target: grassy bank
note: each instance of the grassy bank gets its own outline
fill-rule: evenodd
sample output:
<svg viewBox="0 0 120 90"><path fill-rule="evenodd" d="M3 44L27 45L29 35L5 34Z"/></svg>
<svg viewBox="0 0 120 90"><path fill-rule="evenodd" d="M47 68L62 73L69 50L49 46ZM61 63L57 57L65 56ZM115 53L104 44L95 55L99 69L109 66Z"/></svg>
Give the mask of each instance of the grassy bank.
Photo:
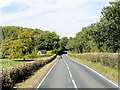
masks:
<svg viewBox="0 0 120 90"><path fill-rule="evenodd" d="M20 64L29 62L42 59L45 58L52 56L50 55L43 55L45 56L40 56L37 58L26 59L25 61L22 59L11 59L13 60L5 59L0 59L0 64L2 64L2 69L8 68L9 67L16 66Z"/></svg>
<svg viewBox="0 0 120 90"><path fill-rule="evenodd" d="M13 88L36 88L36 86L44 76L55 63L56 63L57 59L57 58L51 62L47 64L43 67L41 68L31 76L26 80L21 83L19 83Z"/></svg>
<svg viewBox="0 0 120 90"><path fill-rule="evenodd" d="M72 57L68 55L67 55L69 58L76 61L88 66L91 68L92 68L98 72L102 74L108 78L116 82L117 84L118 82L118 71L115 69L111 68L107 66L102 65L99 63L94 63L90 61L83 60L78 58Z"/></svg>

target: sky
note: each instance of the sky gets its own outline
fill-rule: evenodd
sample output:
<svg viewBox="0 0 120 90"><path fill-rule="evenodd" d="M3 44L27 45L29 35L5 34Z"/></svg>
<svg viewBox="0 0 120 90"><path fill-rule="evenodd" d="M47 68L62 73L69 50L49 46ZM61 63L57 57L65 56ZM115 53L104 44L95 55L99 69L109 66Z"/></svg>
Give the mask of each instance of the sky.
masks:
<svg viewBox="0 0 120 90"><path fill-rule="evenodd" d="M76 33L80 32L84 26L85 27L86 27L93 23L94 23L100 20L101 12L104 6L108 6L110 4L108 3L115 0L0 0L0 26L20 26L29 28L33 28L33 29L37 28L42 30L45 31L45 30L54 31L61 37L75 37Z"/></svg>

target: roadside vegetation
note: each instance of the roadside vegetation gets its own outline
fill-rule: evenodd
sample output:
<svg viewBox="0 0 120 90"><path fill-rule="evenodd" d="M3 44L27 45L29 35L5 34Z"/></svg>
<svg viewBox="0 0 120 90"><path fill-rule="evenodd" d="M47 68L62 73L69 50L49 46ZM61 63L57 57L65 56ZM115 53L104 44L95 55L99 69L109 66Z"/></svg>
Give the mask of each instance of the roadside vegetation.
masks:
<svg viewBox="0 0 120 90"><path fill-rule="evenodd" d="M7 68L3 70L2 71L2 72L0 72L1 73L2 73L2 87L4 89L10 89L14 87L15 85L16 84L22 82L24 80L29 79L27 78L35 73L33 72L35 72L42 67L48 63L49 63L55 59L56 58L56 54L54 54L54 55L47 58L45 58L41 60L32 61L32 62L23 63L19 65L12 67Z"/></svg>
<svg viewBox="0 0 120 90"><path fill-rule="evenodd" d="M66 48L70 51L74 53L79 53L96 52L108 52L115 53L119 52L120 44L120 15L119 11L120 11L119 5L120 7L120 0L116 0L115 2L110 2L110 5L103 8L103 10L101 12L101 17L99 22L94 23L89 26L82 28L82 31L78 32L74 38L70 38L67 44Z"/></svg>
<svg viewBox="0 0 120 90"><path fill-rule="evenodd" d="M19 58L25 60L29 58L35 58L39 57L37 55L37 51L41 50L45 50L48 54L62 54L65 48L64 43L65 41L65 45L67 43L68 39L67 37L62 37L64 38L59 39L59 35L58 35L54 32L47 31L43 31L39 29L35 29L27 28L12 26L6 26L2 27L2 58L15 59Z"/></svg>
<svg viewBox="0 0 120 90"><path fill-rule="evenodd" d="M0 46L0 59L2 59L2 52L1 43Z"/></svg>
<svg viewBox="0 0 120 90"><path fill-rule="evenodd" d="M66 37L62 37L60 40L59 35L58 35L54 32L47 31L43 31L39 29L23 28L24 27L14 26L3 26L5 27L0 27L0 36L3 38L0 38L0 46L1 54L0 52L1 57L0 62L0 66L3 68L0 70L0 74L2 74L2 88L5 89L9 89L13 88L16 84L16 83L20 83L25 80L29 78L28 77L32 76L37 70L41 68L45 65L49 63L53 60L55 59L56 55L64 54L62 53L66 50L65 48L68 41L68 38ZM42 55L40 51L45 51L46 53L47 54Z"/></svg>
<svg viewBox="0 0 120 90"><path fill-rule="evenodd" d="M0 38L1 36L0 40L0 59L0 63L3 68L2 70L3 78L3 88L10 88L14 87L15 84L27 78L32 75L35 71L42 67L46 64L52 61L56 56L56 54L59 55L63 54L65 50L69 50L71 53L68 54L70 58L74 59L80 62L93 68L97 71L102 73L110 77L114 80L116 81L117 79L117 75L118 75L117 71L120 65L119 65L117 57L117 54L120 50L120 37L119 39L120 33L120 12L119 14L120 8L119 9L120 4L120 0L116 0L115 2L110 2L109 6L104 7L101 13L100 21L92 24L89 26L82 28L82 31L78 32L74 38L70 37L69 39L66 37L62 37L60 40L59 34L58 36L55 32L45 31L40 30L42 29L37 29L25 28L17 26L0 26ZM38 55L37 51L41 51L39 50L45 50L47 53L47 55ZM100 53L95 55L93 54L83 54L86 53L92 53L95 52L101 52L101 55ZM43 59L44 58L48 57L47 58L49 59ZM116 53L114 54L110 54L111 53ZM108 53L108 54L104 54L104 53ZM54 57L51 56L55 55Z"/></svg>
<svg viewBox="0 0 120 90"><path fill-rule="evenodd" d="M71 59L88 66L89 67L97 71L98 72L102 74L108 78L114 81L114 82L118 83L118 68L117 65L115 67L113 66L115 63L118 64L118 56L116 54L107 53L107 54L106 53L95 53L93 54L93 53L87 53L87 54L72 54L72 53L67 54L68 57ZM109 62L109 60L115 60L113 63L113 65L112 62ZM108 64L111 63L112 64L112 66ZM112 58L111 55L113 55ZM101 62L100 60L102 60ZM107 55L107 56L106 56ZM99 57L98 57L99 56Z"/></svg>
<svg viewBox="0 0 120 90"><path fill-rule="evenodd" d="M72 57L79 58L79 59L89 61L93 63L98 63L102 65L110 67L110 68L118 70L118 53L88 53L80 54L76 54L68 53L68 55Z"/></svg>
<svg viewBox="0 0 120 90"><path fill-rule="evenodd" d="M20 59L11 59L13 60L5 59L1 59L0 62L2 65L2 69L4 69L10 67L17 66L17 65L25 63L34 61L43 59L44 58L50 57L52 55L42 55L44 56L40 56L37 58L30 58L26 60Z"/></svg>
<svg viewBox="0 0 120 90"><path fill-rule="evenodd" d="M36 72L26 80L25 80L20 83L16 84L13 88L37 88L35 87L39 84L37 83L41 83L40 82L44 76L55 63L56 63L57 59L58 58L55 59L51 62L47 64L43 67L42 67Z"/></svg>
<svg viewBox="0 0 120 90"><path fill-rule="evenodd" d="M0 60L2 57L2 46L1 48L2 40L2 27L0 25Z"/></svg>
<svg viewBox="0 0 120 90"><path fill-rule="evenodd" d="M119 56L120 48L120 12L119 14L120 8L119 9L120 4L120 0L115 0L117 1L111 2L110 1L109 6L105 6L102 10L101 12L101 16L99 22L94 23L86 27L84 27L83 26L82 31L78 32L74 38L70 37L66 46L66 47L69 51L68 56L72 59L77 60L77 61L82 63L92 68L108 77L109 77L117 82L119 77L119 83L120 81L120 76L118 76L118 74L120 66L119 63L120 65L119 59L118 61L120 54Z"/></svg>
<svg viewBox="0 0 120 90"><path fill-rule="evenodd" d="M5 89L9 89L13 88L16 84L16 83L20 83L25 80L29 78L28 77L32 75L39 69L50 62L55 59L56 55L57 54L61 54L63 53L68 40L67 36L60 39L59 40L59 35L58 35L54 32L47 31L43 31L39 29L23 28L24 27L12 26L5 26L0 29L2 33L2 41L0 44L2 47L2 51L1 55L0 66L2 66L2 71L0 71L0 74L2 74L2 88ZM46 54L42 55L42 54L37 52L41 50L47 51L46 52Z"/></svg>

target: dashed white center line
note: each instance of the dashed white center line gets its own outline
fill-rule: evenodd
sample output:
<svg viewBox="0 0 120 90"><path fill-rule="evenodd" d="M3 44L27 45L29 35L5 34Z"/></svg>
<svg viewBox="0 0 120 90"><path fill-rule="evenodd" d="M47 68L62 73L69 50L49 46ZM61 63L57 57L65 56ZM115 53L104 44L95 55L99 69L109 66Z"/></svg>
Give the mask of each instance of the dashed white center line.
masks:
<svg viewBox="0 0 120 90"><path fill-rule="evenodd" d="M70 70L68 66L67 65L68 72Z"/></svg>
<svg viewBox="0 0 120 90"><path fill-rule="evenodd" d="M72 80L74 87L77 88L76 84L74 80Z"/></svg>
<svg viewBox="0 0 120 90"><path fill-rule="evenodd" d="M68 65L66 61L64 60L65 63L69 72L69 74L72 80L72 82L74 86L75 89L76 87L76 90L77 90L77 86L72 76L72 74Z"/></svg>
<svg viewBox="0 0 120 90"><path fill-rule="evenodd" d="M70 71L69 72L71 78L72 76L72 75Z"/></svg>

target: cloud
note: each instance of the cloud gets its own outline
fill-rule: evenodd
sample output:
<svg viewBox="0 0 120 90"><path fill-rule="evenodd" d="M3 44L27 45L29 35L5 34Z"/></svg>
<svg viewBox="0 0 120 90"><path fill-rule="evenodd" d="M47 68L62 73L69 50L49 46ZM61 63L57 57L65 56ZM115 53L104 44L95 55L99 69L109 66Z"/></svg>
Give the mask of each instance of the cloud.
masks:
<svg viewBox="0 0 120 90"><path fill-rule="evenodd" d="M15 0L17 1L13 0L8 0L10 1L6 0L8 1L3 1L2 3L4 7L8 5L9 5L14 2L18 3L18 2L26 6L31 7L27 10L24 10L18 13L18 12L12 14L8 14L0 17L2 17L1 21L2 19L2 22L10 21L11 20L20 19L21 18L35 15L46 12L46 11L57 10L58 9L59 11L59 7L61 9L67 8L68 6L68 5L72 7L73 6L77 4L75 3L79 3L74 1L75 0L60 0L56 1L56 4L55 5L47 3L49 2L47 1L40 1L40 2L37 0L33 0L35 1L31 0L31 2L28 2L28 0L23 1L25 0ZM21 7L19 8L22 8L21 5L17 4ZM52 0L49 0L50 3L51 1L54 2ZM80 0L76 0L78 1Z"/></svg>
<svg viewBox="0 0 120 90"><path fill-rule="evenodd" d="M17 12L11 13L7 13L3 15L0 15L0 23L2 26L7 25L14 25L28 27L35 28L39 28L45 30L49 30L57 32L61 37L66 36L70 37L71 36L75 36L75 33L79 32L81 29L81 28L86 26L99 20L101 9L102 7L103 9L103 5L107 4L109 0L92 0L92 2L89 0L0 0L2 2L2 6L0 2L0 9L2 9L8 6L8 5L12 5L14 3L19 7ZM11 9L8 8L8 10L12 12ZM25 7L28 7L26 10Z"/></svg>

